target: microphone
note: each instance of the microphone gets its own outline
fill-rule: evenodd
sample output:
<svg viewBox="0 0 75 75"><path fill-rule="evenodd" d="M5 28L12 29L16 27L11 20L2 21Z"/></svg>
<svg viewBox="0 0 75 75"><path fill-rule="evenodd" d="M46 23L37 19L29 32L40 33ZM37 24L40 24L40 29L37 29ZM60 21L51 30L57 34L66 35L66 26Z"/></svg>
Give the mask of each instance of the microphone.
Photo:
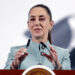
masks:
<svg viewBox="0 0 75 75"><path fill-rule="evenodd" d="M50 54L50 51L46 45L42 42L39 43L42 44L44 47L45 49L46 47L49 52Z"/></svg>
<svg viewBox="0 0 75 75"><path fill-rule="evenodd" d="M46 49L47 47L43 42L40 42Z"/></svg>
<svg viewBox="0 0 75 75"><path fill-rule="evenodd" d="M26 45L26 48L28 48L30 43L30 39L28 39L28 41Z"/></svg>
<svg viewBox="0 0 75 75"><path fill-rule="evenodd" d="M55 70L59 69L58 68L57 62L55 60L53 56L52 57L56 65L55 66ZM45 48L49 51L50 54L50 51L46 45L42 42L39 43L42 44L44 47ZM44 52L41 52L41 56L42 54ZM52 54L51 53L51 55L52 55Z"/></svg>
<svg viewBox="0 0 75 75"><path fill-rule="evenodd" d="M28 39L28 41L26 45L26 50L28 48L30 43L30 39ZM22 55L25 55L25 52L23 52Z"/></svg>

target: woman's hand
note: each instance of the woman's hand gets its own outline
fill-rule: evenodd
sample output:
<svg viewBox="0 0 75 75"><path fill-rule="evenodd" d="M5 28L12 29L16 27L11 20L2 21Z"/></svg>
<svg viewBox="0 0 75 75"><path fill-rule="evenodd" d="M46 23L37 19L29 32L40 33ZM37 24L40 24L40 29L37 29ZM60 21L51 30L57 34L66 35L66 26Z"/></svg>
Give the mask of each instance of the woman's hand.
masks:
<svg viewBox="0 0 75 75"><path fill-rule="evenodd" d="M58 68L59 70L62 66L59 61L58 58L56 50L50 45L50 54L49 55L45 53L42 53L42 55L46 57L51 63L52 61L52 63L55 67L57 63Z"/></svg>
<svg viewBox="0 0 75 75"><path fill-rule="evenodd" d="M25 48L21 48L20 50L16 52L14 59L11 65L11 69L17 69L20 63L24 60L27 55L28 57L28 53Z"/></svg>

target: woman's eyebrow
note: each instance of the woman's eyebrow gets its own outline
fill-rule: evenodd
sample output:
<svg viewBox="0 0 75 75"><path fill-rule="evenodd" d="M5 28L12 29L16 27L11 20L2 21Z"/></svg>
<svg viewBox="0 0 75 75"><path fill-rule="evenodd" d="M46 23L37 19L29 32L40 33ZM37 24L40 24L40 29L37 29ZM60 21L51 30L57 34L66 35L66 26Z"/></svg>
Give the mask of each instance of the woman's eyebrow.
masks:
<svg viewBox="0 0 75 75"><path fill-rule="evenodd" d="M37 16L32 15L29 17L33 18ZM40 15L39 17L46 17L44 15Z"/></svg>
<svg viewBox="0 0 75 75"><path fill-rule="evenodd" d="M44 15L40 15L39 17L46 17Z"/></svg>
<svg viewBox="0 0 75 75"><path fill-rule="evenodd" d="M36 16L33 15L30 16L31 18Z"/></svg>

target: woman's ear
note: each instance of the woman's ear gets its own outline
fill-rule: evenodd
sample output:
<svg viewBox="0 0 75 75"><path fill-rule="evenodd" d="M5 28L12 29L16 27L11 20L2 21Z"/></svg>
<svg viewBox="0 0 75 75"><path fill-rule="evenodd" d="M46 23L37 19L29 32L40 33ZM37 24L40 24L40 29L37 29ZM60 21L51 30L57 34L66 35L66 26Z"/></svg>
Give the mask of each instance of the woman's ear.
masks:
<svg viewBox="0 0 75 75"><path fill-rule="evenodd" d="M50 23L53 28L54 23L53 19Z"/></svg>
<svg viewBox="0 0 75 75"><path fill-rule="evenodd" d="M50 30L51 30L54 24L54 23L53 19L51 22L50 20Z"/></svg>

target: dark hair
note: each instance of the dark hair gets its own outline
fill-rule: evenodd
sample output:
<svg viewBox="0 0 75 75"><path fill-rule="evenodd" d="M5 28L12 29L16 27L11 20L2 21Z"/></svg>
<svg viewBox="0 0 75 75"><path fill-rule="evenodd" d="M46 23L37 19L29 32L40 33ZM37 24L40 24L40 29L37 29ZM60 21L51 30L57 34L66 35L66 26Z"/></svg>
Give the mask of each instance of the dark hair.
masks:
<svg viewBox="0 0 75 75"><path fill-rule="evenodd" d="M30 9L29 14L31 10L36 7L41 7L45 9L50 17L50 21L52 21L52 15L50 9L46 6L42 4L39 4L34 6ZM52 44L51 35L51 31L49 31L48 34L48 39L50 43L51 44Z"/></svg>

